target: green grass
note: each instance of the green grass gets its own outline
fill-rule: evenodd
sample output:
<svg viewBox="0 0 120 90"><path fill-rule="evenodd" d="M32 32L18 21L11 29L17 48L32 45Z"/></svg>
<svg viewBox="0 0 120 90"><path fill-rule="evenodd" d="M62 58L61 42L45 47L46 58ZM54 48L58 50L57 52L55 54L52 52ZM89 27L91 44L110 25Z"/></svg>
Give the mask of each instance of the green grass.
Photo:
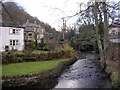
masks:
<svg viewBox="0 0 120 90"><path fill-rule="evenodd" d="M39 50L35 50L31 52L34 54L39 53L48 53L48 51L43 51Z"/></svg>
<svg viewBox="0 0 120 90"><path fill-rule="evenodd" d="M56 65L64 60L65 59L60 59L62 60L57 60L47 61L35 62L31 62L19 63L4 65L2 67L2 76L11 76L20 75L34 73L40 72L48 70Z"/></svg>

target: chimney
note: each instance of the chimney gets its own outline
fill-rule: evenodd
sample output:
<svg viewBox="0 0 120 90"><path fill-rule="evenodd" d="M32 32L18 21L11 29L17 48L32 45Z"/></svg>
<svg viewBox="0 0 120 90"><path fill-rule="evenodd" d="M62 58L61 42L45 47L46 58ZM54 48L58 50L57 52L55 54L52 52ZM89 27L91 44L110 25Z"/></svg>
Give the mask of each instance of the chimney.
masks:
<svg viewBox="0 0 120 90"><path fill-rule="evenodd" d="M1 27L3 22L2 19L2 1L0 1L0 25Z"/></svg>

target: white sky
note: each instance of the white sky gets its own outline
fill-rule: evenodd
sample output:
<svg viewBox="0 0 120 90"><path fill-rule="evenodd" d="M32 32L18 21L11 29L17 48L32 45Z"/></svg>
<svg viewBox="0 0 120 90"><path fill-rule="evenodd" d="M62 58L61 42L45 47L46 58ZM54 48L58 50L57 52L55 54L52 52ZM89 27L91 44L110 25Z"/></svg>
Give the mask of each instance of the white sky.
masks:
<svg viewBox="0 0 120 90"><path fill-rule="evenodd" d="M77 11L78 13L80 9L79 3L86 3L89 1L87 0L13 0L16 2L26 10L24 11L27 11L30 15L35 16L40 20L49 24L53 27L54 27L58 30L60 30L60 29L62 25L62 19L61 19L62 17L74 15ZM70 19L67 22L67 26L68 26L76 22L77 18L78 17L74 17ZM12 0L6 0L9 1L14 1ZM58 8L61 10L56 9L54 8Z"/></svg>
<svg viewBox="0 0 120 90"><path fill-rule="evenodd" d="M79 3L82 2L86 2L89 0L14 0L15 2L16 2L26 10L24 11L27 11L30 15L35 16L40 20L49 24L53 27L55 27L58 31L61 28L62 24L62 19L60 18L67 16L73 15L77 12L79 11ZM70 19L67 22L67 26L68 26L73 23L76 22L77 17L76 19L75 17ZM54 8L58 8L61 10L56 9ZM13 1L13 0L9 0L9 1Z"/></svg>

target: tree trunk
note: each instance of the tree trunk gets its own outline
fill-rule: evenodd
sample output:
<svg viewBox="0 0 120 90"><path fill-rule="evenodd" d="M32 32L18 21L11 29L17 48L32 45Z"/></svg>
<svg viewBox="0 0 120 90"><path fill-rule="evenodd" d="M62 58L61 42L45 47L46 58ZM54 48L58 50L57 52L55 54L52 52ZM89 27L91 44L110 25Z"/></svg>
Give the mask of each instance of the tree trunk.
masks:
<svg viewBox="0 0 120 90"><path fill-rule="evenodd" d="M101 41L99 33L98 19L98 2L95 2L95 9L94 7L95 11L94 14L95 18L96 32L96 36L99 50L100 54L100 59L102 67L103 69L105 67L105 63L104 52Z"/></svg>
<svg viewBox="0 0 120 90"><path fill-rule="evenodd" d="M106 0L103 0L103 6L104 12L103 10L104 14L104 49L105 51L108 46L108 20L106 7Z"/></svg>

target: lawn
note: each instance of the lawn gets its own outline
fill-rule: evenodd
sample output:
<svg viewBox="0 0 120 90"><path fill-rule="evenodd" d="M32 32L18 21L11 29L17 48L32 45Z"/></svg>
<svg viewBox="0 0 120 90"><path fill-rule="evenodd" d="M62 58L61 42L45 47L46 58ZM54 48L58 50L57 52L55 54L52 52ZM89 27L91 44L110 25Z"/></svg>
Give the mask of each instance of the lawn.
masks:
<svg viewBox="0 0 120 90"><path fill-rule="evenodd" d="M48 51L35 50L30 52L34 54L39 53L48 53ZM14 51L15 54L24 54L24 52L22 51ZM29 51L28 52L29 54Z"/></svg>
<svg viewBox="0 0 120 90"><path fill-rule="evenodd" d="M3 76L7 75L8 76L12 76L26 74L35 73L44 71L49 69L53 67L64 60L65 59L60 59L62 60L56 60L46 61L36 62L32 62L18 63L13 64L5 65L2 66L2 74Z"/></svg>

